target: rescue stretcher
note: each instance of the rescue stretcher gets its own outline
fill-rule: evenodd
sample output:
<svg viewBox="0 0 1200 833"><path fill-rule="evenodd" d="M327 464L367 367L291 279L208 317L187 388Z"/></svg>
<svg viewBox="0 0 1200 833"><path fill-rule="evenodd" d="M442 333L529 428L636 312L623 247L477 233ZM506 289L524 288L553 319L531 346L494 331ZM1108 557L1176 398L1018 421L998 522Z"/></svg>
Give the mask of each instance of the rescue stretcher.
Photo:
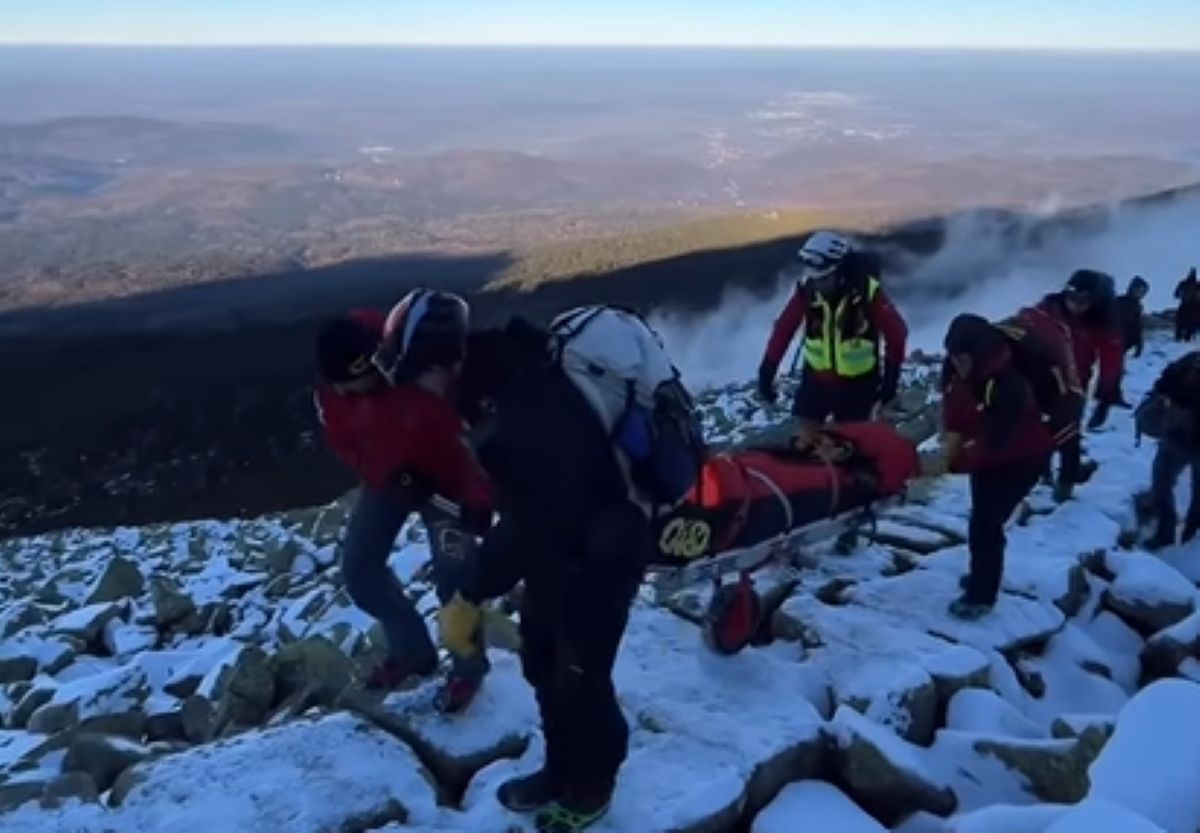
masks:
<svg viewBox="0 0 1200 833"><path fill-rule="evenodd" d="M706 642L720 653L735 653L747 644L766 612L753 587L752 574L771 564L801 570L813 549L832 543L836 551L851 552L862 534L872 528L877 514L901 502L909 481L918 476L920 465L916 447L892 426L879 422L841 425L763 445L753 445L731 453L714 455L706 462L698 483L680 506L655 522L657 552L646 572L652 598L660 605L682 590L711 581L714 592L701 622ZM733 584L724 580L736 575Z"/></svg>

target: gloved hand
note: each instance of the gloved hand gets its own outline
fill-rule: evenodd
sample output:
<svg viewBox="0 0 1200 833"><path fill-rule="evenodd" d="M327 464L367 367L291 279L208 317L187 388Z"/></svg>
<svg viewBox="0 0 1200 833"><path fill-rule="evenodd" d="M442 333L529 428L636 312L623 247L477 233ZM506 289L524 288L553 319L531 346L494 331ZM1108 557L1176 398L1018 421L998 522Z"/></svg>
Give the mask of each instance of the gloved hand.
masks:
<svg viewBox="0 0 1200 833"><path fill-rule="evenodd" d="M471 657L479 651L478 633L482 623L482 615L479 607L465 600L461 594L457 593L441 607L438 614L440 644L452 654L463 657Z"/></svg>
<svg viewBox="0 0 1200 833"><path fill-rule="evenodd" d="M765 360L759 365L757 391L759 397L769 404L773 404L777 397L774 380L777 368Z"/></svg>
<svg viewBox="0 0 1200 833"><path fill-rule="evenodd" d="M890 363L885 366L878 392L878 401L881 406L886 406L894 400L897 395L901 369L899 365Z"/></svg>

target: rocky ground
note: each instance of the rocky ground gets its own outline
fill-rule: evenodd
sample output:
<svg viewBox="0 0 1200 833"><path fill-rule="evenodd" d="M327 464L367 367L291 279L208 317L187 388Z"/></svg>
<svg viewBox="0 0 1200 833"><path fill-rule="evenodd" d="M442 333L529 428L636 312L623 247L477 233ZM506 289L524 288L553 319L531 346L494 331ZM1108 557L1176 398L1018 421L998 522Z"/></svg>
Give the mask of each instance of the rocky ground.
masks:
<svg viewBox="0 0 1200 833"><path fill-rule="evenodd" d="M1101 469L1070 503L1057 507L1040 488L1012 527L1003 598L991 616L967 625L945 615L966 565L967 492L962 477L915 483L905 504L883 513L873 536L848 555L817 546L800 569L769 568L757 576L761 589L782 588L789 594L773 618L770 642L726 658L706 651L690 618L705 599L700 587L659 606L648 591L636 607L616 666L617 688L634 732L612 811L597 831L697 833L817 830L911 833L1071 833L1077 830L1197 832L1200 821L1200 543L1154 554L1114 545L1128 521L1129 494L1147 481L1152 442L1135 448L1128 411L1086 441ZM494 670L468 713L448 720L432 713L428 686L373 701L353 683L357 667L374 657L380 635L342 592L336 553L345 501L253 520L55 533L0 543L0 830L89 831L219 830L308 832L404 829L508 833L527 829L527 820L501 810L492 794L501 779L537 766L542 752L535 707L513 652L513 628L504 603L488 614ZM730 443L773 422L743 389L728 389L704 401L711 436ZM392 564L431 617L435 602L424 579L425 541L414 525L397 545ZM929 435L935 414L924 391L930 365L918 365L901 404L901 421L918 440ZM1178 348L1156 338L1126 382L1129 399L1139 399Z"/></svg>

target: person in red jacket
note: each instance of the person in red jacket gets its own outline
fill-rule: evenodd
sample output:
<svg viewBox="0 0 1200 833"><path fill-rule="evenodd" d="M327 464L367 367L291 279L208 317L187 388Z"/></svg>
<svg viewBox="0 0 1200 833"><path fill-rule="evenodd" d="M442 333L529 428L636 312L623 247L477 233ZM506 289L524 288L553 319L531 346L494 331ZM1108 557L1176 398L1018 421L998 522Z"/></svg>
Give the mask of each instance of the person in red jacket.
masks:
<svg viewBox="0 0 1200 833"><path fill-rule="evenodd" d="M824 230L809 237L799 254L803 277L776 321L758 371L758 393L767 402L775 401L774 381L780 364L797 329L805 324L803 374L791 411L805 424L821 424L831 417L838 422L869 421L877 404L884 405L896 398L902 364L906 354L907 325L880 285L873 257L854 249L845 238ZM880 336L886 343L881 373L879 354Z"/></svg>
<svg viewBox="0 0 1200 833"><path fill-rule="evenodd" d="M947 358L943 368L943 422L948 470L970 476L971 512L969 527L970 570L962 583L964 593L949 606L951 615L973 621L987 613L996 603L1000 589L1006 543L1004 526L1016 508L1037 484L1048 463L1054 442L1029 381L1016 369L1007 337L1002 331L980 316L965 314L954 318L944 339Z"/></svg>
<svg viewBox="0 0 1200 833"><path fill-rule="evenodd" d="M387 565L396 537L411 513L419 513L429 532L437 593L444 604L457 590L477 535L490 527L491 495L489 483L465 440L464 425L453 404L454 387L465 353L468 309L461 297L418 289L402 299L386 318L374 311L356 311L326 324L317 337L318 382L313 399L328 442L337 456L359 476L361 489L348 523L341 559L345 587L353 602L380 621L387 639L387 656L369 677L369 688L395 688L411 677L432 674L438 667L437 652L424 621ZM438 699L441 709L454 712L469 703L488 669L486 654L480 647L469 655L452 656L452 671ZM439 510L439 497L463 509Z"/></svg>
<svg viewBox="0 0 1200 833"><path fill-rule="evenodd" d="M1123 342L1115 305L1115 285L1111 276L1094 270L1083 269L1073 273L1064 290L1044 297L1037 307L1068 326L1080 385L1085 394L1091 383L1094 369L1098 366L1098 378L1095 390L1096 406L1088 423L1088 429L1097 429L1104 424L1112 406L1129 407L1121 392L1124 358ZM1061 448L1061 466L1055 489L1055 499L1061 502L1070 498L1075 485L1086 480L1088 474L1082 465L1082 434ZM1084 401L1080 401L1079 419L1082 423Z"/></svg>

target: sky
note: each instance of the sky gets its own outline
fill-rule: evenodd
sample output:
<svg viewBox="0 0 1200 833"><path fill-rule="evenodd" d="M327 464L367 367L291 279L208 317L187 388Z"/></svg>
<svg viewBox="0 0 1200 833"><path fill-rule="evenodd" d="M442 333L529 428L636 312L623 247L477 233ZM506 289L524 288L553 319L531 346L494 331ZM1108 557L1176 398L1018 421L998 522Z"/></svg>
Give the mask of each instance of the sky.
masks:
<svg viewBox="0 0 1200 833"><path fill-rule="evenodd" d="M205 44L405 44L676 45L1027 48L1078 49L1193 50L1200 48L1200 3L1195 0L24 0L0 0L0 43Z"/></svg>

